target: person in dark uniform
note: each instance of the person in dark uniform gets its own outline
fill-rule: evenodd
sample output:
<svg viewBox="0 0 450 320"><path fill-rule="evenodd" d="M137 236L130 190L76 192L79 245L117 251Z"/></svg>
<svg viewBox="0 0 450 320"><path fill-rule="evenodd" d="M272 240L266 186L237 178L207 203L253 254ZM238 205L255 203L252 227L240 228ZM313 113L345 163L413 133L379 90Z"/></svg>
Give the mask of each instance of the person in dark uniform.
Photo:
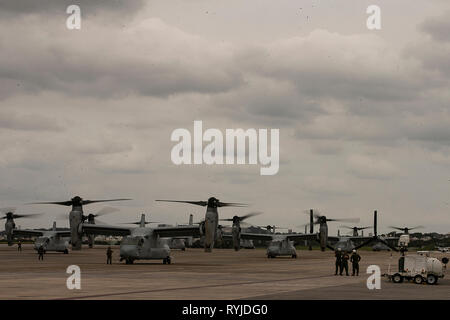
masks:
<svg viewBox="0 0 450 320"><path fill-rule="evenodd" d="M113 252L110 246L109 246L106 253L107 255L107 264L112 264L112 254Z"/></svg>
<svg viewBox="0 0 450 320"><path fill-rule="evenodd" d="M357 276L359 276L359 262L361 259L360 255L355 251L357 250L353 250L353 252L351 256L350 260L352 263L352 276L354 276L356 272L356 277Z"/></svg>
<svg viewBox="0 0 450 320"><path fill-rule="evenodd" d="M21 253L22 249L22 245L20 240L18 243L18 251L20 251Z"/></svg>
<svg viewBox="0 0 450 320"><path fill-rule="evenodd" d="M44 249L43 246L40 246L38 250L38 260L43 260L44 253Z"/></svg>
<svg viewBox="0 0 450 320"><path fill-rule="evenodd" d="M349 258L350 258L348 253L346 252L344 252L342 256L342 261L341 263L342 267L340 273L341 276L344 268L347 276L349 276L348 269L348 262Z"/></svg>
<svg viewBox="0 0 450 320"><path fill-rule="evenodd" d="M338 273L338 268L339 270L339 271L342 275L342 255L341 248L338 248L335 252L336 261L335 262L335 275L339 274Z"/></svg>

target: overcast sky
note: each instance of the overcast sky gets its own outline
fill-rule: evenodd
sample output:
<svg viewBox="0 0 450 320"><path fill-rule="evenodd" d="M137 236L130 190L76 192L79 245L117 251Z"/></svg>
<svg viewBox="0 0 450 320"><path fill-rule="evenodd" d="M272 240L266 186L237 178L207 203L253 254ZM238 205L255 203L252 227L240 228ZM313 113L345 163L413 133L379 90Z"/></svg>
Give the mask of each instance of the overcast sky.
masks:
<svg viewBox="0 0 450 320"><path fill-rule="evenodd" d="M151 214L151 219L168 223L186 223L191 212L198 221L204 216L204 208L187 205L156 203L157 198L201 200L214 196L223 201L250 203L250 208L225 208L220 211L222 219L256 210L265 212L248 222L292 227L308 222L304 210L315 208L330 217L361 217L361 225L371 225L373 209L379 211L380 232L389 231L388 225L427 226L423 231L449 232L450 202L450 2L446 0L408 1L356 0L346 1L200 0L146 1L80 0L76 1L44 0L0 1L0 207L17 206L21 213L47 212L37 220L16 220L23 227L49 227L56 215L70 211L65 207L22 205L34 201L62 201L78 195L86 199L129 197L135 200L116 204L121 211L102 218L103 222L114 223L138 219L141 212ZM204 128L280 128L280 170L276 176L260 176L259 166L175 166L170 159L172 131L177 128L193 129L193 120L202 120ZM82 30L67 30L65 9L72 3L80 4L82 14ZM382 31L369 31L366 27L366 8L373 3L382 9ZM330 234L335 234L340 223L330 224ZM100 204L85 208L95 211L102 209ZM63 219L58 225L69 225Z"/></svg>

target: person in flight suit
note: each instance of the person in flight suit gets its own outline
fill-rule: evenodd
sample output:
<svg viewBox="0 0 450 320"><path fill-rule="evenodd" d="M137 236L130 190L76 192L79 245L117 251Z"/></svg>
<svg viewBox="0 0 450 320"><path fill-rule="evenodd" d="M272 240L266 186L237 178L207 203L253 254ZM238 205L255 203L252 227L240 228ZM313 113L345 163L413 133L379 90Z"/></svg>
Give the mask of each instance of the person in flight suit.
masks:
<svg viewBox="0 0 450 320"><path fill-rule="evenodd" d="M107 250L107 264L112 264L112 254L113 252L110 246L109 246Z"/></svg>
<svg viewBox="0 0 450 320"><path fill-rule="evenodd" d="M341 276L344 268L347 276L349 276L348 269L348 262L349 258L350 258L348 253L346 252L344 252L342 256L342 263L341 261L342 267L340 273Z"/></svg>
<svg viewBox="0 0 450 320"><path fill-rule="evenodd" d="M335 275L339 274L338 273L338 268L339 270L339 271L342 275L342 255L341 248L338 248L335 252L336 261L335 262Z"/></svg>
<svg viewBox="0 0 450 320"><path fill-rule="evenodd" d="M38 250L38 260L43 260L44 253L44 249L43 246L40 246Z"/></svg>
<svg viewBox="0 0 450 320"><path fill-rule="evenodd" d="M352 276L356 275L355 274L355 272L358 277L359 275L359 262L361 259L360 255L355 251L357 250L353 250L353 252L351 256L350 260L352 263Z"/></svg>

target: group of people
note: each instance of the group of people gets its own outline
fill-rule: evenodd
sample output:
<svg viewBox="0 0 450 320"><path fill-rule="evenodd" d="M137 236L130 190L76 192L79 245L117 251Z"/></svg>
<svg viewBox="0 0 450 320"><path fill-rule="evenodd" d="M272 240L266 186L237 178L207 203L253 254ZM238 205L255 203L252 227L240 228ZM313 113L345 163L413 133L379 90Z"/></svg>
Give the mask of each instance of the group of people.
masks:
<svg viewBox="0 0 450 320"><path fill-rule="evenodd" d="M346 252L342 252L341 248L338 248L335 252L336 261L335 264L335 275L338 275L338 271L340 276L344 275L343 274L344 269L346 273L346 276L349 276L349 270L348 272L349 267L348 265L349 259L352 264L352 276L359 276L359 263L361 259L361 256L355 251L357 250L353 250L351 256Z"/></svg>

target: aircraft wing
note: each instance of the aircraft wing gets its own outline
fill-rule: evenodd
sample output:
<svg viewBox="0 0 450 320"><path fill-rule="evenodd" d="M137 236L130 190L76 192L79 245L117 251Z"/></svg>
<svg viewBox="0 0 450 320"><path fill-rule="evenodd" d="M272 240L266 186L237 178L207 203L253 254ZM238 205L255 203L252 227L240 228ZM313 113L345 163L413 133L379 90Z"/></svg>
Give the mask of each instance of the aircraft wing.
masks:
<svg viewBox="0 0 450 320"><path fill-rule="evenodd" d="M44 232L42 231L37 230L17 229L13 229L13 237L38 237L42 236Z"/></svg>
<svg viewBox="0 0 450 320"><path fill-rule="evenodd" d="M94 224L85 223L81 224L81 229L83 233L90 235L96 235L117 236L123 236L130 235L131 233L131 229L126 227L115 226L107 225L102 225Z"/></svg>
<svg viewBox="0 0 450 320"><path fill-rule="evenodd" d="M287 239L291 241L308 240L317 240L318 238L318 234L316 233L312 233L314 234L289 234L285 235Z"/></svg>
<svg viewBox="0 0 450 320"><path fill-rule="evenodd" d="M269 234L248 233L247 233L241 233L240 236L241 239L248 240L255 240L268 241L272 241L273 239L273 235Z"/></svg>
<svg viewBox="0 0 450 320"><path fill-rule="evenodd" d="M70 230L65 230L67 231L57 231L55 232L56 236L63 237L71 237L71 233Z"/></svg>
<svg viewBox="0 0 450 320"><path fill-rule="evenodd" d="M190 237L188 236L196 237L200 237L200 227L198 226L193 225L192 226L188 226L166 227L158 227L153 229L153 233L158 235L162 238L171 237L169 238L176 237Z"/></svg>

